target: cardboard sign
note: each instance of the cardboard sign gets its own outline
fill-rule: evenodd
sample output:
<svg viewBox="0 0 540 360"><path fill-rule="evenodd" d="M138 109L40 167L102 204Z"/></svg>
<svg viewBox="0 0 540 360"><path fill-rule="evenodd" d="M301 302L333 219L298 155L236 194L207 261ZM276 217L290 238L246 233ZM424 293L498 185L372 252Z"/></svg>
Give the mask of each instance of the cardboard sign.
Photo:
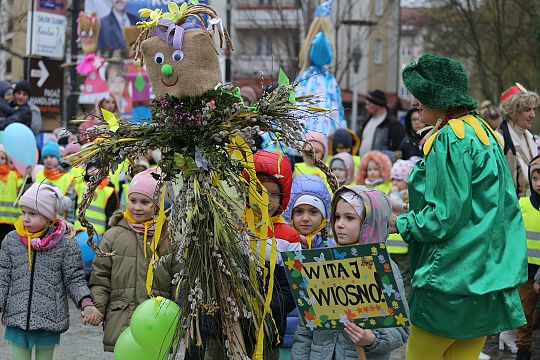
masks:
<svg viewBox="0 0 540 360"><path fill-rule="evenodd" d="M343 330L346 323L353 322L365 329L408 326L409 324L401 296L393 274L385 243L298 251L294 252L283 252L282 256L292 292L305 326L311 330Z"/></svg>

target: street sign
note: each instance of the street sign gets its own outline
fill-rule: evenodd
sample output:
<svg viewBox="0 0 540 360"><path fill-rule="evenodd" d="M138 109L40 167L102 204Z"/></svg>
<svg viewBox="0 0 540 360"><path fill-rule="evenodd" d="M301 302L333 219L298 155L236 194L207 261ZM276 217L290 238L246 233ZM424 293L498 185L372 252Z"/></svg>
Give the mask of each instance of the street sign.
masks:
<svg viewBox="0 0 540 360"><path fill-rule="evenodd" d="M61 67L61 61L35 58L29 59L29 70L30 76L29 78L32 90L31 99L33 103L40 107L41 113L44 118L57 117L61 115L62 105L63 71Z"/></svg>
<svg viewBox="0 0 540 360"><path fill-rule="evenodd" d="M60 59L64 58L64 49L67 21L65 16L47 12L37 11L29 12L28 20L27 43L27 51L28 55L34 55Z"/></svg>

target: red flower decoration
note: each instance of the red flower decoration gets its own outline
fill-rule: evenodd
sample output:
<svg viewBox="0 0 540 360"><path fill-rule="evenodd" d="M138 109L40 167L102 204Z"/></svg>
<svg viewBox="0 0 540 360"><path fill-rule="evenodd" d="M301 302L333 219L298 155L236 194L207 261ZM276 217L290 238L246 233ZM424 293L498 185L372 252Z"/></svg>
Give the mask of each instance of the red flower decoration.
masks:
<svg viewBox="0 0 540 360"><path fill-rule="evenodd" d="M312 311L304 311L304 318L307 320L314 320L315 318L315 316L310 312Z"/></svg>
<svg viewBox="0 0 540 360"><path fill-rule="evenodd" d="M295 268L299 270L303 269L304 267L303 263L299 260L295 260L294 263L293 268Z"/></svg>

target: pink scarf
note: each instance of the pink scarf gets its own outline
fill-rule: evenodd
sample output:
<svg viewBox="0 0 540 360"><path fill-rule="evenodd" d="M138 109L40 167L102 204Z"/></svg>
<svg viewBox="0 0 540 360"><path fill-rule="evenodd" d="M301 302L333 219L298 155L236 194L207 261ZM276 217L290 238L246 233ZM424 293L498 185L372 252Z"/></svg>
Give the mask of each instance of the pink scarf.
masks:
<svg viewBox="0 0 540 360"><path fill-rule="evenodd" d="M41 251L50 249L57 245L64 237L67 227L64 221L59 219L52 225L50 225L55 227L54 231L50 234L47 230L48 235L44 235L43 238L32 238L30 241L31 248L37 251ZM19 240L26 246L28 246L28 238L19 234Z"/></svg>

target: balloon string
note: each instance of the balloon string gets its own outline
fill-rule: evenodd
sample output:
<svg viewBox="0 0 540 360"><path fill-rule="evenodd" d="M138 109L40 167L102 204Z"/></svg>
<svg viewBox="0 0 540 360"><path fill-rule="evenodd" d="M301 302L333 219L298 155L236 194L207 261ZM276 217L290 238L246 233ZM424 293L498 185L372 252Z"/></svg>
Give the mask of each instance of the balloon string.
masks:
<svg viewBox="0 0 540 360"><path fill-rule="evenodd" d="M24 189L24 185L26 184L28 178L28 174L26 174L20 189L18 194L14 202L13 201L13 206L16 206L18 201L22 195Z"/></svg>

